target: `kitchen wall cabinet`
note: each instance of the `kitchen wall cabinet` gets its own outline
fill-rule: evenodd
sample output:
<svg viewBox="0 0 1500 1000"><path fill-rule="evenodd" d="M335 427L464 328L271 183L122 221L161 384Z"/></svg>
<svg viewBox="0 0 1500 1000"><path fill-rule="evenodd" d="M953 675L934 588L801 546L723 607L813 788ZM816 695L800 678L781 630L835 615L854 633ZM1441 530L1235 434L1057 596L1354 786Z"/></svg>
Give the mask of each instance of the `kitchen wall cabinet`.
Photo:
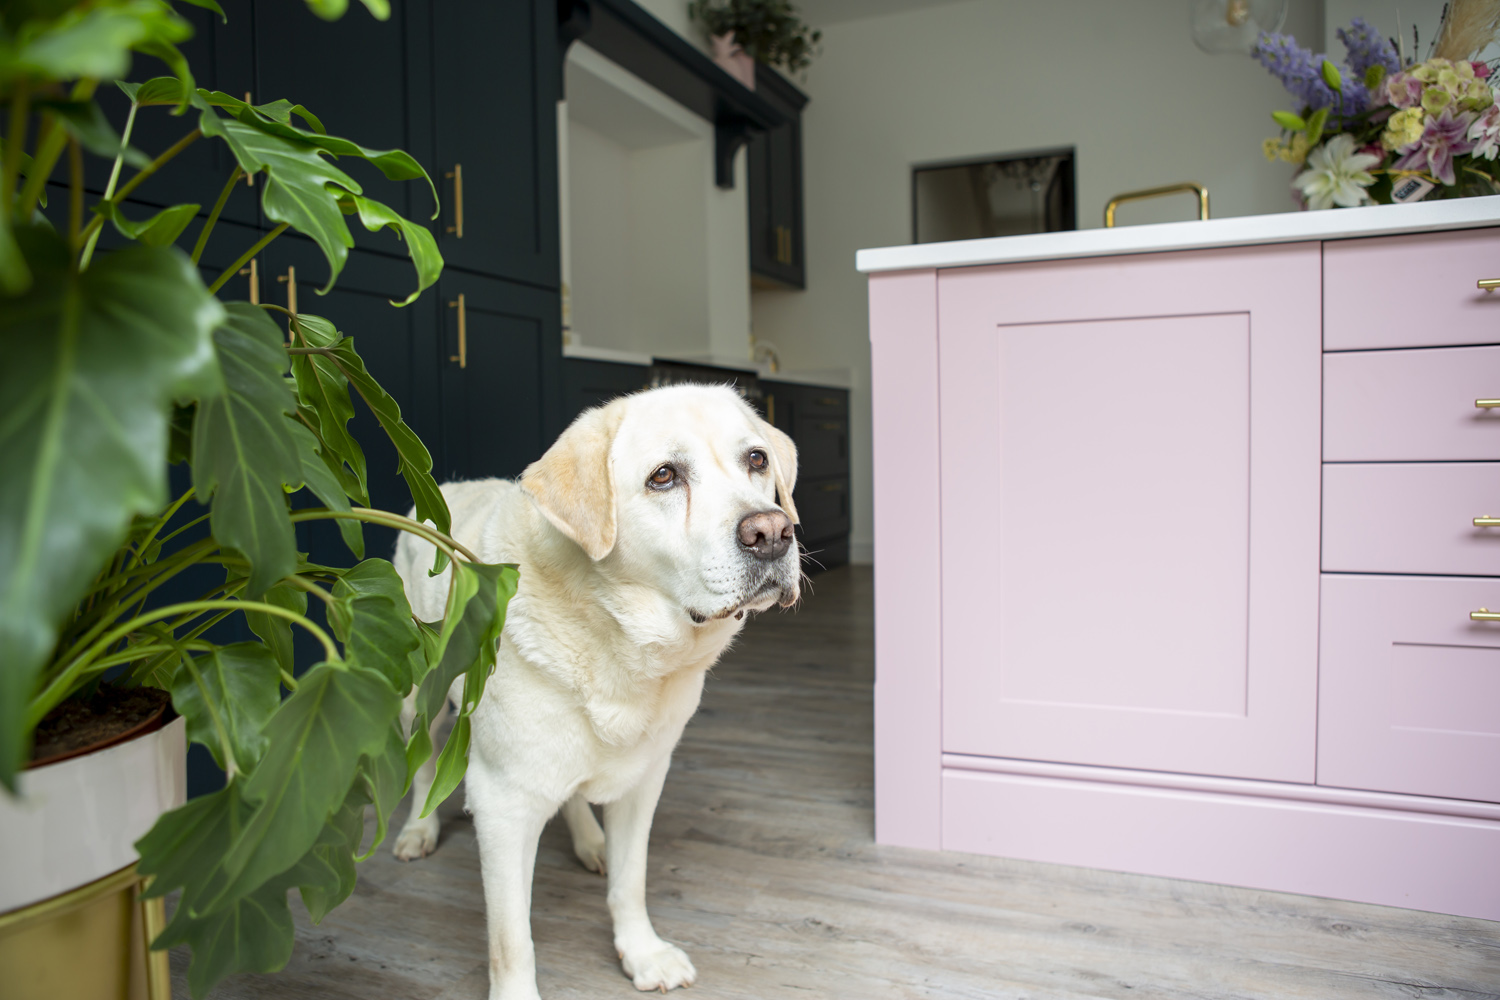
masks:
<svg viewBox="0 0 1500 1000"><path fill-rule="evenodd" d="M787 117L786 123L752 137L748 143L747 162L751 276L775 287L806 288L804 225L801 113L809 98L772 68L756 62L756 91Z"/></svg>
<svg viewBox="0 0 1500 1000"><path fill-rule="evenodd" d="M1500 462L1500 422L1479 401L1500 393L1500 299L1474 287L1500 257L1500 205L1487 229L1476 228L1480 205L1459 218L1434 205L1417 212L1327 213L1328 223L1399 235L1321 239L1306 215L1120 231L869 253L896 256L870 278L876 521L876 840L1322 895L1497 919L1500 911L1500 625L1478 609L1500 607L1500 550L1482 517ZM1385 276L1416 252L1448 262L1422 297L1422 320L1370 306L1386 300ZM1220 248L1154 252L1170 240ZM1464 229L1399 236L1401 226Z"/></svg>
<svg viewBox="0 0 1500 1000"><path fill-rule="evenodd" d="M793 497L799 516L798 536L811 565L824 570L849 563L850 497L848 391L842 388L762 379L762 412L774 426L791 436L798 449L799 471Z"/></svg>

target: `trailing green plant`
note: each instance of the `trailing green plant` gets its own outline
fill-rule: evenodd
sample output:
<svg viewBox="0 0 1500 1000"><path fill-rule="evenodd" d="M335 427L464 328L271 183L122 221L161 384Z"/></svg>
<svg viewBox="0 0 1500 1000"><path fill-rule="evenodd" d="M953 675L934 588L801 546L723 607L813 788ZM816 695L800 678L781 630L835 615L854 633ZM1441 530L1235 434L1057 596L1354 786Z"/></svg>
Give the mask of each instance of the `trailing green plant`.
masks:
<svg viewBox="0 0 1500 1000"><path fill-rule="evenodd" d="M807 67L818 51L821 33L802 22L794 5L787 0L693 0L688 6L690 18L698 23L711 35L724 35L732 32L736 43L752 58L768 65L780 65L794 74Z"/></svg>
<svg viewBox="0 0 1500 1000"><path fill-rule="evenodd" d="M224 788L165 815L137 845L153 896L181 891L173 918L153 947L190 944L195 996L230 972L279 970L291 955L293 932L286 894L295 887L316 922L351 893L364 845L364 806L375 805L377 845L414 769L432 754L424 716L404 734L398 708L411 691L429 715L460 676L475 703L492 668L516 567L483 564L453 539L428 452L333 321L216 297L227 279L288 228L312 238L329 262L331 288L353 243L346 218L403 239L416 272L416 289L396 306L406 305L437 280L443 264L430 230L372 199L333 160L362 158L393 179L433 182L405 151L369 149L329 133L313 112L284 100L257 105L198 88L178 47L192 29L166 0L35 0L0 7L0 101L8 124L0 144L0 649L0 782L14 793L37 724L64 700L101 685L160 687L228 776ZM452 575L442 622L416 621L390 562L363 556L362 524L389 526L429 540ZM236 163L211 211L183 203L140 219L128 196L194 142L223 142ZM418 519L370 508L364 452L349 430L353 390L363 399L395 446ZM207 284L197 268L225 204L246 174L258 175L262 212L275 226ZM296 548L297 523L335 519L353 558L347 567L315 564ZM166 150L138 151L130 143L137 115L177 115L184 134ZM430 812L463 777L465 740L454 739L438 759L438 782L422 809ZM123 134L114 133L94 98L98 87L117 84L132 101ZM216 582L192 600L166 602L161 589L195 567L209 567ZM104 196L85 210L84 155L114 160ZM126 84L133 52L160 58L174 75ZM67 183L66 224L52 225L41 212L54 174ZM217 643L212 626L240 614L258 641ZM321 657L301 670L293 658L293 629L313 635ZM168 466L186 462L192 483L180 496L168 496ZM316 15L337 19L347 0L307 0ZM116 229L123 245L104 251L97 244L103 226ZM375 17L389 16L385 0L362 0ZM323 607L326 629L307 613L309 597ZM174 245L197 225L191 253ZM189 0L222 16L215 0Z"/></svg>

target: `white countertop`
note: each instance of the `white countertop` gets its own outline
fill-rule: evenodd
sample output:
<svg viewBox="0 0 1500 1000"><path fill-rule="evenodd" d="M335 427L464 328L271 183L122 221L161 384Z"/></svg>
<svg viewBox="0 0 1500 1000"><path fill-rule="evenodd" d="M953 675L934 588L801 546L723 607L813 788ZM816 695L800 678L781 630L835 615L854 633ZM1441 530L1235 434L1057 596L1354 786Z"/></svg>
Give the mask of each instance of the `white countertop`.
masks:
<svg viewBox="0 0 1500 1000"><path fill-rule="evenodd" d="M838 368L807 370L772 370L770 364L708 355L686 356L661 355L661 360L730 368L756 374L759 379L847 389L852 387L852 371L847 368ZM563 346L563 356L645 366L652 365L654 358L650 353L614 349L582 344L572 344Z"/></svg>
<svg viewBox="0 0 1500 1000"><path fill-rule="evenodd" d="M1312 240L1324 240L1500 225L1500 195L1405 205L1387 205L1130 226L857 250L856 269L866 273L1126 254Z"/></svg>

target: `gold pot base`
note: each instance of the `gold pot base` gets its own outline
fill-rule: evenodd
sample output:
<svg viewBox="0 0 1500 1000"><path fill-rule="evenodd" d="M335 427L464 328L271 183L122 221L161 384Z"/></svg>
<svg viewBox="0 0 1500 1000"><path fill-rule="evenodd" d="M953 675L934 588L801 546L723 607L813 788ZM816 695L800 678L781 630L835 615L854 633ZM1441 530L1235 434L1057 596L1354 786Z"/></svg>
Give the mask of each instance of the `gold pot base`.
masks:
<svg viewBox="0 0 1500 1000"><path fill-rule="evenodd" d="M168 958L165 951L149 952L146 943L165 926L163 899L141 900L142 880L132 865L77 889L0 915L0 969L4 969L6 1000L171 1000Z"/></svg>

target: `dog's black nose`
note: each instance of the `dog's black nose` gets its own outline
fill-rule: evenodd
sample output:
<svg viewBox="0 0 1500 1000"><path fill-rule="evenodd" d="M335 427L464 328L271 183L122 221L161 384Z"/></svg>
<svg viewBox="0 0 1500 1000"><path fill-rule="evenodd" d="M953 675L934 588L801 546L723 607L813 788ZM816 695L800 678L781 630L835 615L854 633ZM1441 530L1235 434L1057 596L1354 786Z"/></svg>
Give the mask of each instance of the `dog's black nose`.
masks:
<svg viewBox="0 0 1500 1000"><path fill-rule="evenodd" d="M781 510L768 510L747 515L740 521L737 532L738 539L742 548L760 560L772 560L783 556L794 540L794 528L789 518Z"/></svg>

